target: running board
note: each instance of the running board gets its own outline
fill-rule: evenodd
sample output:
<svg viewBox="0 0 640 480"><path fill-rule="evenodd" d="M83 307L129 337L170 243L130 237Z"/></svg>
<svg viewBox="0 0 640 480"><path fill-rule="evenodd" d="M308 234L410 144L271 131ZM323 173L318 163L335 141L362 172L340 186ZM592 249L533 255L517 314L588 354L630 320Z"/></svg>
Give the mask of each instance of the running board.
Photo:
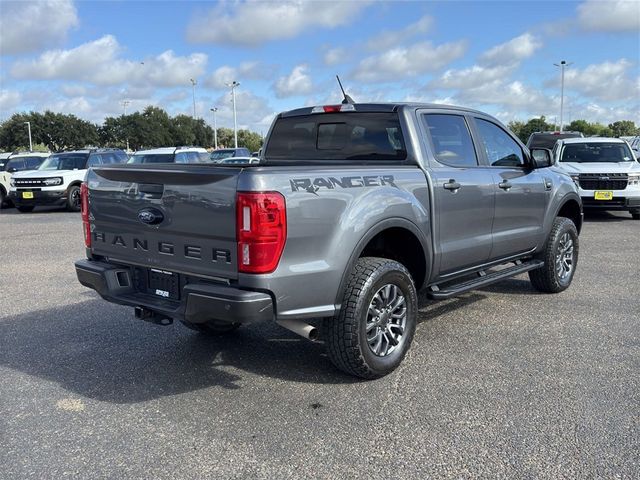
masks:
<svg viewBox="0 0 640 480"><path fill-rule="evenodd" d="M483 271L477 272L478 277L461 283L450 285L441 290L436 284L429 287L428 296L433 299L445 299L492 284L499 281L522 273L542 267L545 262L538 260L529 260L524 262L520 261L516 261L514 266L490 273Z"/></svg>

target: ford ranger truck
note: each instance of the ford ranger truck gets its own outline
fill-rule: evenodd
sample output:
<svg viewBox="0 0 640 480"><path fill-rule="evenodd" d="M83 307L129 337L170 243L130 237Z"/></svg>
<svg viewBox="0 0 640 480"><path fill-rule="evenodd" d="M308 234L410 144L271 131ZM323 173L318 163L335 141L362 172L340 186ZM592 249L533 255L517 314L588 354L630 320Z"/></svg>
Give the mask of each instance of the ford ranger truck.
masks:
<svg viewBox="0 0 640 480"><path fill-rule="evenodd" d="M499 120L478 111L448 106L410 103L342 104L297 109L279 114L271 126L259 164L244 165L162 164L103 165L89 169L80 193L87 258L75 263L79 283L96 290L106 301L134 307L136 317L163 325L178 320L190 328L206 334L223 335L246 323L271 320L309 339L323 338L330 359L340 370L364 378L377 378L395 370L407 353L416 329L418 311L417 290L423 290L434 300L444 299L526 272L537 291L557 293L570 286L577 265L583 206L572 178L549 167L551 162L548 150L535 157ZM310 319L323 319L318 330Z"/></svg>

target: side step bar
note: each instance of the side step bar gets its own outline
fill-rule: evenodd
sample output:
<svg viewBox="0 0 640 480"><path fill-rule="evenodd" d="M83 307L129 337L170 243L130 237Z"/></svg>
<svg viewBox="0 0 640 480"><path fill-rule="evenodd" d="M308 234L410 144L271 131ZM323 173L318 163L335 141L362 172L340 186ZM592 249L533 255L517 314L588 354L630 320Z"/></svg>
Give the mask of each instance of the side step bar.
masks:
<svg viewBox="0 0 640 480"><path fill-rule="evenodd" d="M543 267L544 262L540 260L529 260L524 262L517 260L514 266L490 273L483 271L477 272L477 278L460 283L450 285L441 290L436 284L429 287L428 296L433 299L446 299L473 290L483 287L507 278L532 270Z"/></svg>

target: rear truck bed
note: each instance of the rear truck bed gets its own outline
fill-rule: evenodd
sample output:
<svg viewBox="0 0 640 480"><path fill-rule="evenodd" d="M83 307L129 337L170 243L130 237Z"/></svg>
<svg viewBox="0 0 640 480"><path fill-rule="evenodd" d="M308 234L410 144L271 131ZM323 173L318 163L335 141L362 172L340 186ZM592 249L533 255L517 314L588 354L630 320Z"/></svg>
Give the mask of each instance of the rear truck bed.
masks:
<svg viewBox="0 0 640 480"><path fill-rule="evenodd" d="M136 307L136 317L164 324L174 319L203 324L213 318L221 322L242 323L274 319L273 299L268 293L238 288L238 247L243 248L243 271L267 271L273 268L251 257L261 255L264 248L282 249L285 231L278 240L251 237L238 243L238 236L247 237L247 232L236 233L237 201L242 202L241 210L245 223L254 220L254 227L260 226L258 202L270 199L253 193L237 194L236 189L241 168L205 166L142 165L98 168L90 171L82 191L82 210L88 259L76 262L76 271L80 283L97 291L104 299L115 303ZM271 251L272 256L280 257L278 251Z"/></svg>

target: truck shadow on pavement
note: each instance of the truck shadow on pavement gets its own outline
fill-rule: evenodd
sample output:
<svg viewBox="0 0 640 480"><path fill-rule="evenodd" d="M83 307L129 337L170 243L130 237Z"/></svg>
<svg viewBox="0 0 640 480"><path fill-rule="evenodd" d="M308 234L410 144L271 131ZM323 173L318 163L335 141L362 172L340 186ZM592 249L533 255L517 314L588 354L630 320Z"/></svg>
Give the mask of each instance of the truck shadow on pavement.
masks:
<svg viewBox="0 0 640 480"><path fill-rule="evenodd" d="M324 351L324 345L302 339L273 323L262 323L246 326L231 334L220 337L208 337L195 333L178 323L166 327L149 324L133 318L132 309L109 304L100 299L84 299L77 303L0 319L0 366L57 383L67 390L92 399L119 404L135 403L212 387L238 390L249 375L265 376L293 382L328 384L349 384L361 381L340 372L331 364ZM428 302L421 295L419 323L435 319L485 297L471 294L465 297L446 302Z"/></svg>
<svg viewBox="0 0 640 480"><path fill-rule="evenodd" d="M190 330L178 323L165 327L134 320L132 309L109 304L96 298L71 305L36 311L0 320L0 365L57 383L66 389L87 397L114 403L134 403L215 386L227 389L240 389L239 380L246 380L237 369L261 376L268 376L296 382L327 383L352 383L358 381L336 370L325 355L323 346L302 339L274 324L265 323L248 326L224 337L206 337Z"/></svg>

